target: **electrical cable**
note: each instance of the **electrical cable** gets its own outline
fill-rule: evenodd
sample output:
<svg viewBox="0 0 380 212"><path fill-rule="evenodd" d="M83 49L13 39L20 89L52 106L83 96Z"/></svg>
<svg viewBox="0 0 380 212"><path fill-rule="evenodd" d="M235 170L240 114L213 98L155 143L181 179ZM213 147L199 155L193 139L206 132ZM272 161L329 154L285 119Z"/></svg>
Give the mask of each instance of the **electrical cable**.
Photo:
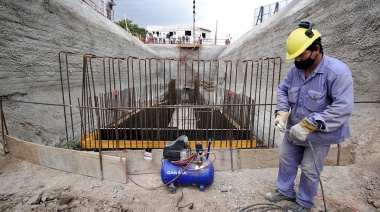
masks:
<svg viewBox="0 0 380 212"><path fill-rule="evenodd" d="M259 209L265 209L264 211L273 209L278 208L282 209L286 212L287 208L274 204L253 204L255 205L250 205L244 208L239 210L239 212L241 211L242 212L253 211ZM325 199L324 191L321 179L320 180L320 175L318 174L318 170L317 166L316 161L314 150L311 143L308 139L306 139L308 142L310 146L312 152L314 165L315 165L315 169L318 177L319 183L321 187L322 197L324 205L324 211L327 212L326 200ZM254 207L256 206L264 206L262 207L250 209L248 208ZM265 206L262 205L267 205Z"/></svg>
<svg viewBox="0 0 380 212"><path fill-rule="evenodd" d="M327 209L326 202L325 198L324 191L322 183L320 176L320 174L318 174L318 169L317 167L315 155L313 147L310 141L311 140L306 139L308 142L310 146L312 152L313 160L315 167L315 168L318 178L321 189L323 202L324 204L324 210L325 212L329 211ZM290 130L285 130L288 131Z"/></svg>
<svg viewBox="0 0 380 212"><path fill-rule="evenodd" d="M182 206L178 206L180 202L183 198L183 191L180 183L180 179L178 179L178 184L180 188L181 192L181 196L177 202L176 207L179 209L186 208L184 207L190 206L189 209L193 209L193 207L194 203L192 202L186 205ZM179 165L177 168L177 174L179 171Z"/></svg>
<svg viewBox="0 0 380 212"><path fill-rule="evenodd" d="M313 159L318 178L321 188L322 195L324 206L324 208L325 212L327 212L327 208L326 203L324 192L322 182L320 178L320 174L318 174L318 170L316 162L314 150L311 143L308 139L306 139L308 142L310 146L312 151Z"/></svg>
<svg viewBox="0 0 380 212"><path fill-rule="evenodd" d="M193 209L193 207L194 203L192 202L186 205L182 206L178 206L180 201L183 199L183 191L181 186L179 182L179 186L181 191L181 196L176 205L177 208L180 209L184 208L188 206L189 206L189 209Z"/></svg>
<svg viewBox="0 0 380 212"><path fill-rule="evenodd" d="M184 208L188 206L192 207L189 209L193 209L194 203L192 202L186 205L182 206L178 206L181 201L183 198L183 193L182 189L181 184L177 184L179 185L179 189L181 190L181 196L178 200L176 207L179 209Z"/></svg>
<svg viewBox="0 0 380 212"><path fill-rule="evenodd" d="M254 211L260 209L264 209L260 211L265 211L275 209L281 209L285 211L289 208L281 206L275 204L267 203L258 203L260 204L255 204L247 206L239 210L239 212L243 212ZM258 208L253 208L251 207L256 207ZM259 207L256 206L261 206Z"/></svg>

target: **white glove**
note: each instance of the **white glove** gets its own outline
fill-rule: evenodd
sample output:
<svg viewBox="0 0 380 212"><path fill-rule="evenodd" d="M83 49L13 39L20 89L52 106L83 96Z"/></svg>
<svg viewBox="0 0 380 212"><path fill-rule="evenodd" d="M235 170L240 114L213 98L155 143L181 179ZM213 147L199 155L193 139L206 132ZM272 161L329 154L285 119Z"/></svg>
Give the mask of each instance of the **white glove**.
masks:
<svg viewBox="0 0 380 212"><path fill-rule="evenodd" d="M289 132L291 137L294 138L295 138L300 141L305 141L307 137L308 134L316 130L318 126L314 126L307 118L304 118L297 124L291 127L291 128Z"/></svg>
<svg viewBox="0 0 380 212"><path fill-rule="evenodd" d="M288 112L280 111L278 111L274 122L274 125L273 125L275 129L281 131L281 132L285 132L286 128L286 124L285 124L288 118L289 114Z"/></svg>

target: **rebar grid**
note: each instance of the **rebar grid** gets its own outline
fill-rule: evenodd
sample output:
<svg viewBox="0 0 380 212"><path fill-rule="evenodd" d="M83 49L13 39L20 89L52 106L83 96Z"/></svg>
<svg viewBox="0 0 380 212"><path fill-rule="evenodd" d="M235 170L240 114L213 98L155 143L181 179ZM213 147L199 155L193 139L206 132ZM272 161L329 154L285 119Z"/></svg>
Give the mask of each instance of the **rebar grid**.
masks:
<svg viewBox="0 0 380 212"><path fill-rule="evenodd" d="M131 148L161 148L168 142L185 133L194 142L213 140L214 147L255 148L273 147L275 135L274 130L271 126L274 102L275 88L280 82L281 66L281 58L271 58L244 61L192 60L184 62L183 60L150 58L141 59L134 57L112 57L84 54L82 58L82 84L71 85L71 75L78 70L72 61L80 55L67 52L59 53L63 104L74 102L71 90L81 88L81 95L76 97L80 112L71 111L64 111L67 138L79 138L82 148L87 149L104 148L108 149ZM75 123L80 118L80 135L75 135Z"/></svg>

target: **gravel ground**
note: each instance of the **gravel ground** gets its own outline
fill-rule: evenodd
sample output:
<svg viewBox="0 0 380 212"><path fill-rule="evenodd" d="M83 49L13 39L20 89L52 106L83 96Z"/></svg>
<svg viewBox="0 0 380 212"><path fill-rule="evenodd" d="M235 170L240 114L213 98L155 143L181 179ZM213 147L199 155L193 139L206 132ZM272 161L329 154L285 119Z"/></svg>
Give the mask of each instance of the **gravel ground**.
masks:
<svg viewBox="0 0 380 212"><path fill-rule="evenodd" d="M267 192L274 190L277 176L277 168L241 170L233 172L227 171L217 171L212 185L207 187L203 193L195 186L178 187L175 194L168 193L165 187L154 189L145 189L138 186L129 181L125 184L108 181L60 171L33 164L16 158L9 154L0 157L0 211L180 211L238 211L253 204L268 204L263 195ZM378 174L380 170L367 171L355 165L335 167L325 167L321 177L323 183L326 202L328 211L374 211L379 210L380 206L379 190L380 186ZM140 185L151 188L162 184L159 173L147 175L131 175L132 179ZM316 205L311 211L323 211L323 205L321 191L316 197ZM291 205L291 202L282 202L277 205L285 207ZM193 202L193 210L188 208ZM247 209L259 208L255 206Z"/></svg>

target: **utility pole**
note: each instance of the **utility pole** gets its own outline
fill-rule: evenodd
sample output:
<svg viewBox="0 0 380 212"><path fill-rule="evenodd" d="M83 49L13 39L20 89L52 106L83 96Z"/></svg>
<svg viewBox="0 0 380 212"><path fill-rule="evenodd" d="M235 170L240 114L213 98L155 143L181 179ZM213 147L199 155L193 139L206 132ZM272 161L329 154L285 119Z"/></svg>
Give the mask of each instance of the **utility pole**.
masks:
<svg viewBox="0 0 380 212"><path fill-rule="evenodd" d="M126 27L125 25L126 30L130 33L130 31L127 25L127 20L125 12L124 14L125 23Z"/></svg>
<svg viewBox="0 0 380 212"><path fill-rule="evenodd" d="M218 21L216 21L216 25L215 36L215 40L214 45L218 44L217 43L217 27Z"/></svg>
<svg viewBox="0 0 380 212"><path fill-rule="evenodd" d="M196 15L195 10L195 0L193 0L193 43L195 43L195 13Z"/></svg>

